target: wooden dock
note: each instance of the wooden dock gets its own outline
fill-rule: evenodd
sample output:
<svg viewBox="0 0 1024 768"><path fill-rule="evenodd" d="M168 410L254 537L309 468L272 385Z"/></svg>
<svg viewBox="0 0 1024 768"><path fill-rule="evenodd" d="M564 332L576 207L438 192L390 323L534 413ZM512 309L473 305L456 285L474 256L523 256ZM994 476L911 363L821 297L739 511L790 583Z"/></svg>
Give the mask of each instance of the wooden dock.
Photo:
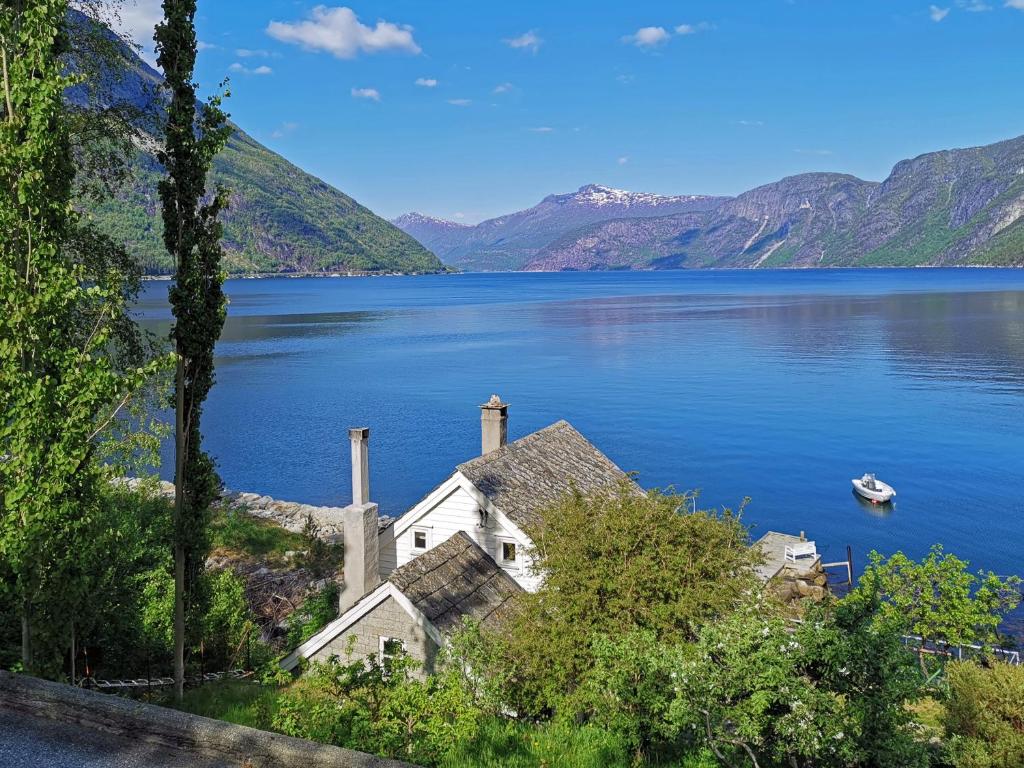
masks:
<svg viewBox="0 0 1024 768"><path fill-rule="evenodd" d="M764 563L756 568L756 572L760 580L765 583L780 575L784 570L789 569L793 571L794 575L819 569L821 562L820 554L816 554L812 557L802 557L795 561L787 559L786 554L787 547L792 548L808 544L805 537L771 531L763 536L753 545L762 551Z"/></svg>

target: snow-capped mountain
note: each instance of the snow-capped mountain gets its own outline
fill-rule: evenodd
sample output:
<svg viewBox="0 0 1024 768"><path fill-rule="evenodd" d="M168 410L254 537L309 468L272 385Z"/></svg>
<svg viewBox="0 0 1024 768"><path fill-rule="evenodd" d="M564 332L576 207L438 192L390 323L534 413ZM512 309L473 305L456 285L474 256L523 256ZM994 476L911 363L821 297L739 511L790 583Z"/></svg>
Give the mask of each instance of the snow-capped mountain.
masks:
<svg viewBox="0 0 1024 768"><path fill-rule="evenodd" d="M394 224L429 248L447 264L468 270L517 270L531 262L542 249L581 227L618 218L642 218L711 210L721 204L726 198L697 195L669 196L620 190L589 183L573 193L548 196L531 208L484 221L472 227L418 214L407 214L394 220Z"/></svg>

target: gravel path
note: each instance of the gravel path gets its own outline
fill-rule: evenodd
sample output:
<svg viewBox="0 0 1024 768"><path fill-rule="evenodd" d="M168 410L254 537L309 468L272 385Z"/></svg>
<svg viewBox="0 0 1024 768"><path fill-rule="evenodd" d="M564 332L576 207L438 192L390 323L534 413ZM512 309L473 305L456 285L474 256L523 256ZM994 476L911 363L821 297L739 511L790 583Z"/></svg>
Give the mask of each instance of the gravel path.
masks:
<svg viewBox="0 0 1024 768"><path fill-rule="evenodd" d="M27 717L0 710L0 768L241 768L238 764L219 762L186 754L170 752L159 746L139 741L133 741L55 721Z"/></svg>

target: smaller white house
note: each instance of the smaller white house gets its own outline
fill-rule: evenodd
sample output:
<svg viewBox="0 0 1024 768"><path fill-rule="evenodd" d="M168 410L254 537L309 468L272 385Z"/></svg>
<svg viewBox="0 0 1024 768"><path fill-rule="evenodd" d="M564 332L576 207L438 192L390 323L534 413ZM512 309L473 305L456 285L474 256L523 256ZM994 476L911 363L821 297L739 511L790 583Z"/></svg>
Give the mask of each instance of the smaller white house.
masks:
<svg viewBox="0 0 1024 768"><path fill-rule="evenodd" d="M369 501L368 429L351 429L353 503L341 511L344 533L344 580L337 619L293 652L282 665L293 670L301 659L324 659L352 645L358 656L376 652L383 658L402 649L429 669L444 638L466 616L489 621L497 620L516 591L536 591L542 579L533 571L530 553L534 545L526 531L542 521L545 512L574 490L587 494L633 481L564 419L513 442L507 443L508 406L495 395L481 407L482 454L457 466L452 474L399 519L385 523L379 518L377 505Z"/></svg>

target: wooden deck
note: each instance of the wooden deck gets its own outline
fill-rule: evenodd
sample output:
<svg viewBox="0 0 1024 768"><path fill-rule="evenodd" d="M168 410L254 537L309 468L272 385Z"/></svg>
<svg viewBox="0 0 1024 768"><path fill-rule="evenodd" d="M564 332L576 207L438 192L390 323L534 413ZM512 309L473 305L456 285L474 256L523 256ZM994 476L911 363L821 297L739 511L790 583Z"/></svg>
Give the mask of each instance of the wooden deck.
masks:
<svg viewBox="0 0 1024 768"><path fill-rule="evenodd" d="M788 567L796 573L800 573L817 568L821 561L820 553L813 557L803 557L794 562L785 560L785 547L807 542L806 539L793 535L770 531L760 538L754 545L761 550L764 556L764 563L756 568L756 573L762 582L767 582L778 575Z"/></svg>

